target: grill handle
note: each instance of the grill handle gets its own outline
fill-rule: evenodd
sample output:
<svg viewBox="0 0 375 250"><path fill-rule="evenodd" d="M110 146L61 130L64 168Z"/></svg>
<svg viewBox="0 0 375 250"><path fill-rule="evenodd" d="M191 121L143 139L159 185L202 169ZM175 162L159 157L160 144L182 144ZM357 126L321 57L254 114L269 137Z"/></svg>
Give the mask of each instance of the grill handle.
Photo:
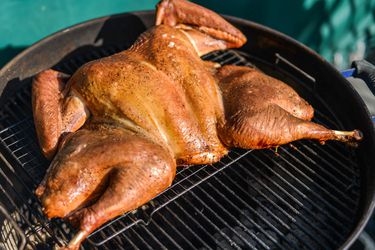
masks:
<svg viewBox="0 0 375 250"><path fill-rule="evenodd" d="M371 116L371 118L375 126L375 66L367 61L365 60L359 60L357 61L353 61L351 69L345 70L341 72L343 76L347 78L347 79L361 96L369 111Z"/></svg>
<svg viewBox="0 0 375 250"><path fill-rule="evenodd" d="M20 238L20 243L18 247L18 249L22 250L25 249L26 243L26 237L24 233L13 219L10 215L5 207L0 202L0 214L1 212L4 216L11 224L14 228L15 231L19 234Z"/></svg>
<svg viewBox="0 0 375 250"><path fill-rule="evenodd" d="M358 61L353 61L352 66L352 68L355 68L354 76L360 78L364 80L370 89L373 94L375 95L375 66L367 61L365 60L356 60Z"/></svg>

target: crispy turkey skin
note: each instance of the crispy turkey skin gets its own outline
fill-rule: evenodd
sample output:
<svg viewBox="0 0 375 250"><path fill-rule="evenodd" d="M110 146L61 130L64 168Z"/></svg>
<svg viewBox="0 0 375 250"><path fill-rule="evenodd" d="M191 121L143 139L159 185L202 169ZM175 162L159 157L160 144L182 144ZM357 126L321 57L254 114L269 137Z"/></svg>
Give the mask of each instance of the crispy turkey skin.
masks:
<svg viewBox="0 0 375 250"><path fill-rule="evenodd" d="M50 218L59 217L67 219L79 229L65 249L78 249L82 241L97 228L108 221L147 202L171 185L178 165L214 163L226 154L231 147L251 149L269 148L300 139L335 140L346 142L362 140L360 131L334 131L312 122L313 108L286 84L253 68L236 66L221 66L212 62L204 61L199 57L212 51L242 47L247 37L217 14L202 7L184 0L162 0L157 7L155 26L144 32L131 48L117 54L87 63L80 68L71 76L52 70L45 70L34 77L32 89L32 100L34 119L39 142L44 155L52 161L43 181L35 191L42 203L45 215Z"/></svg>

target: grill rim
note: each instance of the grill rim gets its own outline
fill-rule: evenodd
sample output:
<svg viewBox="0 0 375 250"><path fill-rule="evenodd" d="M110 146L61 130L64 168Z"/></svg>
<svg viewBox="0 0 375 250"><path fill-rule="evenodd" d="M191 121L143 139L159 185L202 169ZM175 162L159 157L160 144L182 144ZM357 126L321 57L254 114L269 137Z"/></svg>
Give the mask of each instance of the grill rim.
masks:
<svg viewBox="0 0 375 250"><path fill-rule="evenodd" d="M369 112L363 101L359 95L349 83L337 70L318 54L311 49L290 37L282 33L257 23L239 18L224 15L225 18L234 23L243 27L247 26L247 28L254 29L272 36L277 40L281 40L286 42L296 50L299 50L311 57L318 60L322 67L339 79L345 91L349 91L359 110L356 110L364 116L369 118L359 121L367 130L367 145L374 149L375 139L375 128L369 117ZM43 39L42 39L20 53L3 67L0 71L0 95L1 93L0 106L7 99L8 95L14 94L23 85L8 84L19 72L12 69L24 61L24 58L34 53L38 49L48 45L48 43L58 38L63 36L67 33L73 31L92 25L102 24L110 19L122 18L130 15L135 16L141 19L149 19L154 17L154 11L139 11L119 14L101 17L77 24L56 32ZM367 223L375 207L375 184L370 182L368 178L363 178L364 188L362 191L360 204L362 207L358 216L358 223L340 249L346 249L350 247L357 238ZM375 161L375 156L366 155L367 158L361 162L361 169L362 175L374 175L370 168ZM17 75L21 80L25 79L29 76L21 75ZM247 44L241 50L247 51ZM24 74L22 66L20 70L22 74ZM144 23L145 27L149 26ZM362 154L361 158L365 158Z"/></svg>

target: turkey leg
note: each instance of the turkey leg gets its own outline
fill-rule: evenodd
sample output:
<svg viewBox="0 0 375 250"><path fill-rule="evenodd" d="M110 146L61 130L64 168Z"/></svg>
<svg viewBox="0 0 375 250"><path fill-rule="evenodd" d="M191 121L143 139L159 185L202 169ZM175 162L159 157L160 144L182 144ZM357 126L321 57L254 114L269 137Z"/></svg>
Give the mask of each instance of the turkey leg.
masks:
<svg viewBox="0 0 375 250"><path fill-rule="evenodd" d="M69 220L79 228L78 232L73 238L66 249L78 249L82 241L92 232L104 223L119 215L136 208L147 202L164 190L171 184L175 174L176 164L170 153L160 146L145 138L121 128L112 128L107 125L96 125L87 129L81 129L66 141L52 163L42 185L38 187L36 193L43 205L44 211L48 218L61 217Z"/></svg>
<svg viewBox="0 0 375 250"><path fill-rule="evenodd" d="M268 148L284 144L301 139L315 139L323 142L327 140L336 140L344 142L354 142L362 139L362 134L359 130L349 131L339 131L331 130L310 121L313 116L313 110L311 106L297 94L294 90L284 83L253 68L236 66L224 66L218 70L217 76L222 92L225 112L224 117L218 126L219 134L223 142L228 146L252 149Z"/></svg>

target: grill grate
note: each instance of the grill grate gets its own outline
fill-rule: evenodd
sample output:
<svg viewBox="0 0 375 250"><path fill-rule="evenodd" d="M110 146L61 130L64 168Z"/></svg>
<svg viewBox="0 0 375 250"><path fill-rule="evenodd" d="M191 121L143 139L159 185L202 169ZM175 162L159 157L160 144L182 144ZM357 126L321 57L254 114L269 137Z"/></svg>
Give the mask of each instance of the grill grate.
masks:
<svg viewBox="0 0 375 250"><path fill-rule="evenodd" d="M179 169L172 186L149 203L138 209L116 218L93 233L84 244L85 248L112 249L120 245L125 248L140 249L189 249L193 248L206 249L218 248L233 249L249 248L256 249L303 249L336 248L343 243L355 223L355 217L358 205L360 186L358 168L354 153L341 143L329 142L324 147L313 141L301 141L278 148L277 153L273 150L259 150L255 151L233 150L217 164L184 168ZM6 208L12 218L25 234L27 247L31 249L47 247L56 244L62 244L70 238L73 232L71 228L58 219L49 221L42 216L40 204L32 193L42 178L48 166L37 145L30 105L30 85L26 85L0 109L0 137L2 156L0 175L0 184L1 202ZM125 48L113 47L89 52L57 65L56 69L71 74L81 65L87 61L112 54ZM12 249L23 242L7 217L0 217L0 248ZM204 58L224 64L252 65L248 56L237 51L214 52ZM329 118L329 110L316 111L316 121L334 128L341 127Z"/></svg>

